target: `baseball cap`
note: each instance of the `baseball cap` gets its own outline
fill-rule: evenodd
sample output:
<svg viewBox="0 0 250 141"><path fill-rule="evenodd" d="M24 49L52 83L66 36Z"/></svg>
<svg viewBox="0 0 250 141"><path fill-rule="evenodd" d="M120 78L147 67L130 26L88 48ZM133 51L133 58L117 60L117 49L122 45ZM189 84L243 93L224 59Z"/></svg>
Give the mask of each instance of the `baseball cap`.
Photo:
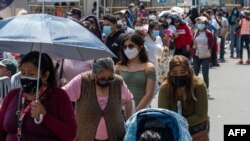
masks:
<svg viewBox="0 0 250 141"><path fill-rule="evenodd" d="M69 15L81 15L81 10L78 8L70 8L72 9L68 12L66 13Z"/></svg>
<svg viewBox="0 0 250 141"><path fill-rule="evenodd" d="M10 60L8 59L2 59L4 60L0 61L0 66L4 66L5 67L12 72L12 75L16 73L17 69L16 65Z"/></svg>

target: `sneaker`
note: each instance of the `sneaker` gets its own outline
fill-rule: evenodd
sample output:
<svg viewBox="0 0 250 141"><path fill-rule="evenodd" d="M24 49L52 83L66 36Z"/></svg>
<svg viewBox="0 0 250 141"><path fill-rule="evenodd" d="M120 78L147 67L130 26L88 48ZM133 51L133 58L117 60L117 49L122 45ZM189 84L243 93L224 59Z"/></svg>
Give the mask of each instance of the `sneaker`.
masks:
<svg viewBox="0 0 250 141"><path fill-rule="evenodd" d="M237 63L239 64L243 64L243 61L241 60Z"/></svg>

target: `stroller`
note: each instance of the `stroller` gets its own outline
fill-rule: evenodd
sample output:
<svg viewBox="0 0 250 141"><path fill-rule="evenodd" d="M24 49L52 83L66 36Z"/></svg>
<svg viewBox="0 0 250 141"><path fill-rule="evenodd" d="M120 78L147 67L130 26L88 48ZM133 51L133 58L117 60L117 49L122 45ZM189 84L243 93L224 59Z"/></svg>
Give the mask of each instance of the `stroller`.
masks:
<svg viewBox="0 0 250 141"><path fill-rule="evenodd" d="M147 108L149 109L144 109L137 112L129 118L127 122L126 121L127 130L126 134L124 138L124 141L139 141L141 134L148 130L158 133L161 138L160 141L192 141L192 138L189 132L188 128L188 124L185 118L177 113L169 110L158 108Z"/></svg>

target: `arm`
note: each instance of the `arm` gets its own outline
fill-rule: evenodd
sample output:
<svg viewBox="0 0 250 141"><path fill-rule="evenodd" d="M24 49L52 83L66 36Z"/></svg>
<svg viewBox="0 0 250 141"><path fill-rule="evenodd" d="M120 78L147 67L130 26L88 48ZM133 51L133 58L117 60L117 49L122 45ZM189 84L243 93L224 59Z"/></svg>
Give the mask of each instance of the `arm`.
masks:
<svg viewBox="0 0 250 141"><path fill-rule="evenodd" d="M3 102L0 108L0 141L5 141L7 133L4 129L3 125L4 125L5 114L8 106L11 101L16 95L17 94L19 89L18 90L16 89L11 91L10 91L3 100Z"/></svg>
<svg viewBox="0 0 250 141"><path fill-rule="evenodd" d="M168 89L167 91L167 86L165 82L164 81L160 88L158 99L158 108L160 108L169 109L170 111L170 106L171 108L169 101L167 97L168 91L167 93Z"/></svg>
<svg viewBox="0 0 250 141"><path fill-rule="evenodd" d="M136 111L138 111L142 109L147 107L150 103L153 97L153 94L155 86L156 80L154 79L148 79L150 78L147 79L146 88L145 95L143 97L140 101L136 108ZM147 68L148 66L148 71L156 73L155 72L155 68L153 64L151 63L146 64L148 65Z"/></svg>
<svg viewBox="0 0 250 141"><path fill-rule="evenodd" d="M197 102L196 100L194 107L195 105L195 110L194 114L191 115L187 117L186 118L190 126L194 126L199 124L206 120L206 119L208 115L208 104L207 93L205 83L198 85L196 87L195 95L197 99Z"/></svg>
<svg viewBox="0 0 250 141"><path fill-rule="evenodd" d="M185 28L186 34L186 42L187 40L186 44L187 42L186 48L188 52L190 49L191 44L192 46L193 36L192 31L191 30L188 26L187 24Z"/></svg>
<svg viewBox="0 0 250 141"><path fill-rule="evenodd" d="M76 135L77 126L74 111L72 105L68 96L65 91L58 89L54 95L51 99L52 102L53 100L51 107L45 107L48 108L54 107L56 109L52 110L54 111L53 116L52 114L48 113L45 115L43 122L44 126L46 126L52 132L62 140L74 140L74 139ZM57 117L55 116L54 115L57 115Z"/></svg>
<svg viewBox="0 0 250 141"><path fill-rule="evenodd" d="M132 102L133 96L129 89L128 90L127 86L123 80L122 91L122 102L125 108L125 114L126 120L131 116L132 112Z"/></svg>
<svg viewBox="0 0 250 141"><path fill-rule="evenodd" d="M71 80L68 84L62 87L62 89L66 91L71 101L75 101L79 99L81 94L81 88L82 74L80 74L78 75Z"/></svg>

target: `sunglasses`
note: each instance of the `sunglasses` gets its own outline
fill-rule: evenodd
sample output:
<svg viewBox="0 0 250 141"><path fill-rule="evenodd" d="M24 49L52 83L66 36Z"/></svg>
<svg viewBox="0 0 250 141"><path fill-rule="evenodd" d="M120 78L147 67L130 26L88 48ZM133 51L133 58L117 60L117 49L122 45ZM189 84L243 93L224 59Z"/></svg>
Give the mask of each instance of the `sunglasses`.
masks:
<svg viewBox="0 0 250 141"><path fill-rule="evenodd" d="M131 44L127 44L129 45L123 45L123 49L129 48L130 49L135 47L135 45Z"/></svg>

